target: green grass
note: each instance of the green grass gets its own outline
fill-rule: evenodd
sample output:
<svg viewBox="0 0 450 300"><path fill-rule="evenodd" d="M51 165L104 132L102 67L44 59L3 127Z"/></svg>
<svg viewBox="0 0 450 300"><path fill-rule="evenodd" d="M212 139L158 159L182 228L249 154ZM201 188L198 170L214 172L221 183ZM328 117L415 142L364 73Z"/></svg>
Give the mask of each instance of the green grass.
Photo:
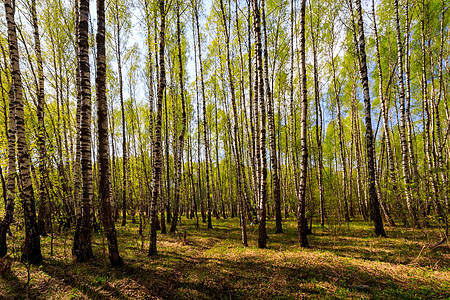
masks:
<svg viewBox="0 0 450 300"><path fill-rule="evenodd" d="M370 224L356 221L346 225L335 225L325 228L313 227L313 235L309 236L310 248L302 249L297 245L296 230L296 221L291 219L283 223L284 233L275 235L273 219L268 222L268 249L257 249L257 226L248 226L249 248L241 247L238 219L213 221L214 230L207 230L204 224L196 230L194 222L183 218L183 223L179 228L180 232L187 231L187 245L182 245L179 235L158 235L158 256L150 258L146 255L149 247L146 235L142 251L137 225L128 223L126 227L117 226L120 250L125 263L123 268L112 269L108 264L106 242L102 236L94 234L93 243L95 259L88 263L75 264L71 256L71 235L56 235L54 243L54 256L50 257L50 237L41 239L45 263L40 267L31 267L31 284L26 286L27 274L26 267L16 260L13 265L11 274L5 278L0 278L0 299L22 299L31 298L54 299L265 299L296 299L301 298L320 299L450 299L450 248L447 243L431 251L428 245L440 239L438 230L416 230L405 228L387 228L388 238L375 238ZM19 237L9 239L16 251L13 255L18 257Z"/></svg>

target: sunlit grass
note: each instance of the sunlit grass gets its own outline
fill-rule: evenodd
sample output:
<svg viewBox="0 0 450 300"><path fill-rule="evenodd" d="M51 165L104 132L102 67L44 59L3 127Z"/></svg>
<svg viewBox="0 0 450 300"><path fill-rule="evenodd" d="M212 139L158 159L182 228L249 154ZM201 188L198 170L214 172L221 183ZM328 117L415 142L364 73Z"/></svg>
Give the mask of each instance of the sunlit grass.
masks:
<svg viewBox="0 0 450 300"><path fill-rule="evenodd" d="M248 226L249 248L242 247L238 219L213 220L214 229L208 230L203 223L198 230L194 221L183 219L177 234L158 234L158 256L148 258L148 224L143 242L138 233L138 225L129 223L126 227L117 226L120 252L126 264L122 269L111 268L108 263L106 239L100 234L93 234L94 261L76 265L71 256L71 234L55 234L53 243L54 255L50 256L51 237L41 238L45 263L40 267L31 267L31 283L27 286L27 268L17 260L13 263L13 273L0 281L0 298L13 299L41 297L47 299L145 299L160 298L199 299L218 298L267 299L271 298L288 299L308 298L351 299L434 299L450 297L450 248L445 244L433 250L427 246L440 239L439 232L434 229L416 230L405 228L387 228L388 238L375 238L370 223L356 221L349 224L329 225L324 228L313 226L313 235L309 236L310 248L302 250L297 243L297 222L291 219L283 223L284 234L274 234L274 220L268 221L268 249L257 249L258 225ZM10 239L14 257L18 257L21 239L20 232L14 232L15 237ZM181 234L187 231L187 245L182 244Z"/></svg>

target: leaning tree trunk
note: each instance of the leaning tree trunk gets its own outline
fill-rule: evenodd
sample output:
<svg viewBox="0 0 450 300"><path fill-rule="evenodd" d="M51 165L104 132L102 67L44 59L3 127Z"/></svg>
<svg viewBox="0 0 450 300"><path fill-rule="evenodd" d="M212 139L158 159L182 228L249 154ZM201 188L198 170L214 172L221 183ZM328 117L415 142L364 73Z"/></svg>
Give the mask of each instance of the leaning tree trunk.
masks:
<svg viewBox="0 0 450 300"><path fill-rule="evenodd" d="M14 16L15 2L13 5L10 0L5 0L5 6L8 36L9 50L11 65L11 77L13 83L11 87L14 91L15 103L15 116L17 140L17 148L19 172L19 181L21 184L20 198L22 202L23 211L25 222L25 240L22 249L22 260L34 264L41 264L42 258L39 236L36 219L35 202L31 175L30 170L30 162L29 151L25 135L24 112L24 106L22 86L21 73L19 63L19 57L18 44L16 32Z"/></svg>
<svg viewBox="0 0 450 300"><path fill-rule="evenodd" d="M363 89L365 112L366 133L365 136L367 161L369 200L371 215L371 217L374 223L375 231L376 236L386 236L383 225L375 184L375 154L371 115L371 105L369 89L369 85L365 44L365 39L363 23L363 18L361 4L361 0L356 0L356 8L358 19L359 40L356 39L356 28L353 18L353 11L352 0L349 1L351 12L352 22L354 34L355 49L357 53L359 70Z"/></svg>
<svg viewBox="0 0 450 300"><path fill-rule="evenodd" d="M51 230L51 219L47 196L46 187L49 183L48 173L46 159L45 133L44 120L44 108L45 104L44 95L44 77L42 56L37 15L36 10L36 0L31 0L31 8L32 22L34 35L35 51L37 62L38 81L37 90L37 105L36 109L38 126L38 141L37 141L39 152L39 170L41 177L39 188L39 204L38 227L39 235L46 236L47 232Z"/></svg>
<svg viewBox="0 0 450 300"><path fill-rule="evenodd" d="M387 159L390 177L391 182L392 190L394 194L395 201L401 206L402 204L399 198L397 183L397 178L396 173L395 162L392 150L390 137L390 133L388 121L388 108L383 92L384 90L383 85L383 81L381 61L380 53L379 48L379 43L377 27L375 9L375 5L374 0L372 0L372 11L374 30L376 51L377 63L379 86L379 94L381 105L381 113L383 117L383 123L385 142L386 140ZM387 219L390 226L395 226L394 220L391 218ZM403 212L400 213L403 215Z"/></svg>
<svg viewBox="0 0 450 300"><path fill-rule="evenodd" d="M150 219L150 239L149 256L157 255L157 244L156 240L157 236L157 199L159 195L159 189L161 178L162 156L161 135L162 119L162 115L164 92L166 86L165 71L165 62L164 58L165 52L165 0L159 0L160 20L160 31L159 54L159 72L157 96L157 112L155 128L155 132L153 150L153 154L154 162L152 166L152 191Z"/></svg>
<svg viewBox="0 0 450 300"><path fill-rule="evenodd" d="M98 30L96 42L97 42L97 55L96 60L97 70L96 85L97 99L98 129L99 182L98 191L99 200L101 211L102 222L108 242L108 246L110 263L114 266L121 266L123 262L119 254L115 226L112 216L111 193L111 173L108 132L108 111L106 95L106 66L105 43L105 0L97 0L97 26Z"/></svg>
<svg viewBox="0 0 450 300"><path fill-rule="evenodd" d="M91 144L91 92L90 77L88 32L89 12L89 0L80 0L79 5L79 12L78 33L80 76L81 101L80 116L80 140L81 162L81 175L82 187L80 220L77 224L77 229L78 233L74 238L74 245L78 246L73 252L78 262L85 262L93 257L91 241L92 237L92 222L91 217L93 190L92 179Z"/></svg>

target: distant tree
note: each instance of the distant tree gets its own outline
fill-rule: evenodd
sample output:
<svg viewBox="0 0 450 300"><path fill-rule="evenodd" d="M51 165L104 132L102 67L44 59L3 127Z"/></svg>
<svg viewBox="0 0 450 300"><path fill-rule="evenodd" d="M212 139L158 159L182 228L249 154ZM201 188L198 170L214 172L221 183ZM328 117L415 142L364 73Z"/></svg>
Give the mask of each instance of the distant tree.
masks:
<svg viewBox="0 0 450 300"><path fill-rule="evenodd" d="M114 52L117 63L119 95L122 129L122 206L122 220L121 225L125 227L127 218L127 208L131 203L131 199L132 195L129 176L129 171L128 156L129 156L127 144L127 130L126 110L124 102L124 91L123 68L123 50L124 44L122 39L126 38L125 31L127 31L129 26L128 21L125 17L127 16L126 11L126 3L119 0L114 0L110 8L112 16L114 44Z"/></svg>
<svg viewBox="0 0 450 300"><path fill-rule="evenodd" d="M383 77L379 46L379 42L377 26L376 18L374 1L372 0L372 10L374 30L375 39L375 43L377 62L378 75L379 87L379 96L381 103L381 112L383 116L383 125L387 156L387 161L389 166L389 170L392 188L393 193L397 203L402 204L399 198L397 183L395 163L391 143L391 136L388 122L389 122L387 101L384 96ZM386 219L390 226L396 226L394 221L390 216ZM404 214L401 212L402 216Z"/></svg>
<svg viewBox="0 0 450 300"><path fill-rule="evenodd" d="M175 166L175 171L176 175L175 182L175 194L174 217L172 221L170 232L175 232L178 220L179 209L180 195L180 188L182 179L181 176L182 163L184 144L184 138L186 130L186 113L185 102L184 79L183 68L182 51L180 21L180 4L178 0L177 1L176 7L177 27L177 41L179 70L179 79L181 98L182 112L181 110L182 118L182 129L178 137L176 143L177 147L177 151Z"/></svg>
<svg viewBox="0 0 450 300"><path fill-rule="evenodd" d="M398 51L397 53L398 75L399 96L400 108L400 122L399 126L400 132L400 139L402 163L403 179L405 187L405 191L406 205L414 226L420 229L420 225L417 219L416 212L412 206L412 202L410 182L410 172L408 160L408 153L406 133L405 95L405 91L403 75L403 54L402 47L403 49L400 27L398 3L398 0L394 0L395 14L395 22L397 46Z"/></svg>
<svg viewBox="0 0 450 300"><path fill-rule="evenodd" d="M243 246L248 247L244 208L243 193L242 174L243 170L241 169L242 165L239 141L240 140L239 135L238 126L239 128L238 112L236 102L236 98L233 74L231 66L230 49L230 38L229 36L227 19L223 2L224 1L220 0L220 4L222 19L223 28L225 36L226 52L226 56L228 75L228 79L230 87L232 107L233 113L233 128L234 140L233 138L235 157L236 171L237 193L239 209L239 213L241 228L241 235Z"/></svg>
<svg viewBox="0 0 450 300"><path fill-rule="evenodd" d="M211 215L212 211L211 195L210 178L210 169L209 165L210 157L210 151L208 133L208 126L206 100L205 86L204 77L202 55L202 48L201 35L199 26L198 15L198 5L197 0L195 0L194 5L194 13L196 21L197 33L198 56L199 60L200 72L201 94L203 107L202 106L203 118L203 133L205 149L205 190L207 209L207 228L212 229Z"/></svg>
<svg viewBox="0 0 450 300"><path fill-rule="evenodd" d="M273 196L275 207L275 218L276 224L275 233L282 233L281 199L280 200L281 195L278 171L278 163L275 132L274 101L269 81L269 67L268 44L268 39L265 8L266 1L262 0L262 21L264 41L263 47L264 61L264 82L266 93L265 93L267 100L268 108L267 112L269 133L268 135L269 139L271 169L273 188Z"/></svg>
<svg viewBox="0 0 450 300"><path fill-rule="evenodd" d="M310 19L312 47L313 53L313 65L314 87L315 118L317 153L317 174L319 189L319 206L320 222L321 226L325 226L325 209L323 175L323 157L322 134L323 129L322 120L322 110L320 102L319 80L318 51L318 38L317 36L320 31L319 29L320 25L319 17L320 9L320 3L318 0L316 12L314 12L316 24L313 21L313 8L311 7Z"/></svg>

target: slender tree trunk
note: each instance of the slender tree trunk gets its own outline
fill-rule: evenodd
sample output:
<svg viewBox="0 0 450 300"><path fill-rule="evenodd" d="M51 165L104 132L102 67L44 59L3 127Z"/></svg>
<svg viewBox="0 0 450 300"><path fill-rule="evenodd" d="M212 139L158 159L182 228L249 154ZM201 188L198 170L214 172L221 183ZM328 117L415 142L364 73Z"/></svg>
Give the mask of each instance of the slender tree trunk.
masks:
<svg viewBox="0 0 450 300"><path fill-rule="evenodd" d="M6 127L6 131L8 135L8 166L7 189L3 185L4 193L6 193L5 204L5 214L3 219L0 223L0 257L4 257L7 253L7 249L6 236L10 225L13 219L15 203L16 179L17 175L16 160L16 120L15 116L16 112L15 108L16 106L16 101L14 91L13 80L10 85L9 96L9 119ZM6 115L5 117L5 123L6 121Z"/></svg>
<svg viewBox="0 0 450 300"><path fill-rule="evenodd" d="M72 250L78 262L83 262L91 259L93 255L91 243L92 235L92 221L91 216L93 189L92 182L91 142L91 94L89 56L88 30L89 10L89 0L79 0L79 11L78 34L80 74L80 87L81 97L80 120L80 150L82 190L80 211L81 215L76 230L80 233L74 237L74 245L79 245Z"/></svg>
<svg viewBox="0 0 450 300"><path fill-rule="evenodd" d="M157 235L157 202L160 183L161 179L162 155L161 139L162 111L164 92L166 86L165 71L165 59L164 61L165 53L165 18L166 14L165 9L165 0L159 0L160 20L160 32L159 55L159 72L160 72L158 85L157 98L157 112L155 128L155 136L153 148L153 156L154 160L152 173L152 196L151 203L150 226L150 241L149 256L157 255L157 245L156 241Z"/></svg>
<svg viewBox="0 0 450 300"><path fill-rule="evenodd" d="M301 247L309 247L307 236L308 231L306 217L306 187L308 163L307 129L307 111L308 107L307 92L306 58L305 24L306 0L300 0L300 43L299 47L300 57L300 67L301 111L301 128L300 136L301 154L302 158L301 163L298 202L297 210L298 228L298 242Z"/></svg>
<svg viewBox="0 0 450 300"><path fill-rule="evenodd" d="M383 214L385 219L389 225L389 226L394 227L395 223L389 212L387 207L386 204L383 199L383 195L381 191L380 180L382 176L382 168L384 161L384 154L386 146L386 140L384 137L385 133L383 132L381 149L380 152L380 160L379 158L380 164L379 171L376 173L375 178L375 182L377 195L380 203L380 207L381 211Z"/></svg>
<svg viewBox="0 0 450 300"><path fill-rule="evenodd" d="M166 129L166 141L168 141L170 129L168 123L170 116L168 118L168 109L167 100L168 98L172 105L171 113L172 117L172 144L173 170L168 167L166 172L170 175L173 171L173 183L175 187L177 184L177 164L179 152L178 151L178 111L177 107L178 97L178 93L175 92L173 85L168 85L168 91L169 97L165 97ZM175 188L170 188L171 191L174 191L173 195L172 210L172 224L174 220L180 216L180 210L179 205L175 203ZM169 82L174 82L174 62L172 56L167 56L167 64L169 72ZM169 160L169 143L166 148L168 150L166 156L167 160ZM176 219L175 222L179 222Z"/></svg>
<svg viewBox="0 0 450 300"><path fill-rule="evenodd" d="M211 217L211 213L212 207L211 208L210 181L210 176L209 159L210 155L209 142L207 131L208 127L207 116L206 109L207 111L206 103L206 99L204 79L203 65L201 53L202 44L201 42L199 25L198 14L198 10L197 3L195 0L194 7L195 14L197 33L197 39L200 73L201 87L203 110L203 130L205 146L205 163L206 175L205 179L206 183L205 185L205 189L207 204L207 228L212 229Z"/></svg>
<svg viewBox="0 0 450 300"><path fill-rule="evenodd" d="M370 203L371 217L374 223L375 231L376 236L386 236L384 229L380 211L380 207L376 191L375 182L375 151L373 141L374 141L373 136L371 116L371 104L369 90L369 86L367 66L366 58L365 41L362 10L361 5L361 0L356 0L356 8L358 20L359 40L356 39L356 31L354 21L352 21L354 34L355 46L355 50L357 51L358 63L363 89L365 112L365 117L366 131L365 135L366 147L368 178L369 201ZM353 13L352 0L349 0L352 17L353 19Z"/></svg>
<svg viewBox="0 0 450 300"><path fill-rule="evenodd" d="M260 199L260 191L261 173L260 169L261 165L260 140L259 136L260 128L260 113L258 108L258 104L259 82L257 68L257 57L255 52L255 58L256 62L255 67L255 72L253 82L253 86L248 88L251 91L253 91L251 100L251 114L253 153L253 159L251 165L253 168L253 176L252 180L253 196L254 204L258 210ZM250 18L251 14L250 10L251 8L249 3L249 12L248 16L249 24L249 48L247 49L252 49L251 41L250 36L251 26L255 27L254 26L255 19ZM250 58L252 51L248 51L249 53L249 83L252 82L252 77L250 77L252 73L252 61ZM256 222L259 223L258 211L257 213ZM252 26L251 20L253 20L253 24Z"/></svg>
<svg viewBox="0 0 450 300"><path fill-rule="evenodd" d="M426 50L425 27L425 0L422 0L421 15L421 37L422 59L422 76L421 80L422 90L422 100L424 108L425 113L424 120L424 132L425 130L424 139L424 145L426 157L425 162L427 163L429 183L430 183L432 188L433 194L429 196L432 200L437 216L442 220L445 218L443 213L441 204L440 204L438 188L435 172L432 170L436 167L433 163L431 139L430 127L433 116L430 112L430 108L428 96L428 85L427 81L426 60L427 50Z"/></svg>
<svg viewBox="0 0 450 300"><path fill-rule="evenodd" d="M182 110L182 129L178 138L177 143L177 151L175 171L176 173L174 197L175 195L174 210L174 217L171 225L170 232L175 232L177 225L180 197L181 174L184 143L184 137L186 130L186 113L185 104L184 85L183 62L182 57L182 53L180 21L180 13L179 4L178 0L176 5L177 23L177 44L178 50L179 74L180 90Z"/></svg>
<svg viewBox="0 0 450 300"><path fill-rule="evenodd" d="M110 129L111 151L111 173L112 181L111 179L112 189L112 210L113 220L116 222L119 216L118 211L118 196L117 185L118 187L117 180L117 171L116 167L115 142L114 134L115 128L114 121L114 117L110 115L110 122L109 122L111 125ZM111 102L111 106L108 110L113 111L113 105Z"/></svg>
<svg viewBox="0 0 450 300"><path fill-rule="evenodd" d="M97 25L98 31L96 40L97 44L97 48L96 67L97 67L96 80L98 127L99 180L98 194L101 211L101 216L103 225L108 242L108 246L110 263L114 266L121 266L123 262L119 254L114 221L112 217L111 192L111 171L109 150L108 127L108 114L106 94L106 66L105 43L105 0L97 0Z"/></svg>
<svg viewBox="0 0 450 300"><path fill-rule="evenodd" d="M115 0L115 34L116 42L115 49L117 61L118 73L119 94L121 111L122 123L122 221L121 226L126 226L127 202L127 198L130 194L128 183L128 155L127 151L126 128L125 109L124 105L123 86L122 66L121 47L121 34L120 30L121 28L119 14L118 0Z"/></svg>
<svg viewBox="0 0 450 300"><path fill-rule="evenodd" d="M390 133L388 122L388 108L383 92L384 90L383 85L383 81L381 61L380 55L378 33L376 20L375 5L374 0L372 0L372 11L374 30L377 61L378 74L379 86L379 95L381 103L381 113L383 117L383 124L385 141L386 143L387 161L389 169L391 184L394 195L395 200L401 207L402 205L399 196L397 184L397 177L394 158L392 150L391 142ZM395 226L394 222L391 218L391 226ZM403 212L400 213L403 214Z"/></svg>
<svg viewBox="0 0 450 300"><path fill-rule="evenodd" d="M21 185L20 193L20 197L22 204L25 222L25 240L22 249L22 260L34 264L40 264L42 261L42 257L40 245L40 241L36 219L35 202L32 181L30 171L30 160L28 147L25 136L24 111L24 104L22 86L21 73L19 63L19 53L14 16L15 3L11 4L11 0L4 0L5 7L8 37L9 51L11 63L11 71L12 87L14 91L15 105L15 117L17 141L17 148L19 172L19 181Z"/></svg>
<svg viewBox="0 0 450 300"><path fill-rule="evenodd" d="M398 6L398 0L394 0L395 12L395 17L397 45L397 54L398 74L399 90L400 112L400 136L401 152L402 162L403 180L405 188L406 205L412 220L413 225L418 228L420 227L415 211L413 207L412 202L410 180L410 174L408 156L408 152L406 134L406 130L405 99L405 92L403 76L403 55L401 39L400 26Z"/></svg>
<svg viewBox="0 0 450 300"><path fill-rule="evenodd" d="M319 76L318 68L317 47L317 40L316 35L319 31L319 22L316 22L316 26L317 27L313 28L312 11L312 5L311 10L310 16L311 20L311 36L313 52L313 61L314 83L315 116L316 122L316 139L318 156L317 167L317 173L319 188L319 202L320 222L321 226L325 225L324 195L323 172L323 160L322 137L322 111L320 103ZM319 2L316 3L318 4L317 13L320 11Z"/></svg>
<svg viewBox="0 0 450 300"><path fill-rule="evenodd" d="M218 201L220 198L221 205L222 215L224 219L227 219L227 216L224 203L224 199L222 191L223 190L222 186L221 173L219 157L219 143L218 122L218 106L216 94L216 89L215 91L215 126L216 150L215 154L216 158L216 165L218 188Z"/></svg>
<svg viewBox="0 0 450 300"><path fill-rule="evenodd" d="M36 0L31 0L31 11L33 31L34 35L35 51L37 61L38 81L37 89L36 93L37 97L37 107L36 109L38 125L38 137L39 159L39 172L41 176L39 187L39 204L38 227L39 234L43 236L47 236L47 232L51 230L50 214L47 197L46 186L49 182L46 160L45 132L44 121L44 108L45 104L44 95L44 78L42 57L37 15L36 10Z"/></svg>
<svg viewBox="0 0 450 300"><path fill-rule="evenodd" d="M240 167L242 179L241 178L242 186L243 208L243 212L244 218L246 211L248 214L248 218L249 222L253 223L253 215L257 215L252 205L248 195L247 184L247 179L246 175L244 161L245 163L245 156L243 152L243 145L245 136L244 133L239 138L238 142L241 161L241 167ZM253 131L253 126L250 132L249 127L249 120L247 117L247 111L246 106L245 93L240 93L241 99L241 105L243 113L243 121L245 125L245 128L248 139L249 146L250 166L250 173L253 180L254 168L254 157L253 144L249 144L252 142L251 135ZM240 86L242 91L245 91L244 84L244 62L241 43L241 38L239 21L238 14L238 4L236 1L236 28L239 47L240 69ZM249 51L249 77L251 81L251 54ZM251 87L249 87L249 99L252 100L252 91ZM250 117L252 117L252 106L250 102ZM248 86L251 86L251 82L250 81ZM250 120L251 125L252 124L252 120ZM250 36L250 30L249 33Z"/></svg>
<svg viewBox="0 0 450 300"><path fill-rule="evenodd" d="M267 170L266 147L266 113L264 93L263 61L263 52L261 30L260 7L257 0L252 0L253 12L253 16L254 20L253 27L255 34L255 41L256 45L255 49L256 57L256 75L257 79L255 87L255 94L258 98L260 115L259 119L260 123L258 135L258 147L256 148L259 153L257 160L259 167L259 186L256 186L259 190L258 217L259 228L258 247L261 248L266 248L267 244L266 223L267 186Z"/></svg>
<svg viewBox="0 0 450 300"><path fill-rule="evenodd" d="M189 171L192 187L192 193L191 214L191 218L195 217L196 221L196 228L199 228L199 221L197 207L197 194L195 186L195 182L193 174L194 173L192 161L192 152L191 154L192 147L190 135L188 135L187 138L188 146L187 144L188 153Z"/></svg>
<svg viewBox="0 0 450 300"><path fill-rule="evenodd" d="M352 138L354 141L354 147L356 159L356 173L357 171L356 177L358 203L360 208L360 212L364 220L368 219L367 215L367 211L364 199L363 187L361 169L362 171L361 153L362 149L361 148L360 142L359 127L357 123L359 120L356 109L356 96L355 87L356 83L354 81L352 91Z"/></svg>
<svg viewBox="0 0 450 300"><path fill-rule="evenodd" d="M197 137L197 185L198 199L200 207L202 220L203 223L206 223L206 216L204 210L201 182L201 173L200 162L201 158L200 149L201 140L200 119L200 108L198 90L198 80L197 57L197 50L196 35L195 31L197 27L196 26L196 20L195 16L196 10L194 10L192 20L193 35L194 57L195 81L195 90L196 108L197 116L196 114ZM196 208L198 206L194 203Z"/></svg>
<svg viewBox="0 0 450 300"><path fill-rule="evenodd" d="M170 180L170 169L169 148L169 135L168 116L168 112L167 97L164 97L165 128L165 151L166 175L166 200L165 209L167 213L167 223L170 224L172 223L171 204L170 197L171 195L170 190L171 192L170 185L171 187Z"/></svg>
<svg viewBox="0 0 450 300"><path fill-rule="evenodd" d="M76 58L77 62L76 67L76 90L77 94L76 117L76 149L73 175L74 187L74 204L75 216L74 220L76 226L74 234L73 255L79 248L79 230L80 228L79 223L81 219L81 193L82 189L81 168L81 120L82 93L81 88L80 54L79 37L79 0L75 0L75 40L76 38L75 46Z"/></svg>
<svg viewBox="0 0 450 300"><path fill-rule="evenodd" d="M268 50L267 39L268 41L267 30L265 8L265 1L263 0L262 3L262 17L264 40L264 76L268 109L267 114L268 118L269 136L270 157L271 165L272 176L273 192L273 196L275 207L275 233L282 233L281 201L281 197L280 184L278 173L278 165L277 158L275 130L274 109L274 102L269 82L268 65L269 65Z"/></svg>
<svg viewBox="0 0 450 300"><path fill-rule="evenodd" d="M443 194L445 203L444 203L447 210L450 208L449 204L448 191L448 177L447 172L444 161L444 144L442 138L442 130L440 125L439 108L440 103L443 98L446 104L445 97L443 97L444 82L443 71L443 63L444 41L444 22L446 9L445 0L443 0L441 6L441 12L440 35L441 39L440 43L439 60L438 58L439 73L438 77L439 83L439 87L437 100L435 106L436 121L437 147L437 161L440 175L442 180L443 186ZM446 227L448 227L447 220L446 221Z"/></svg>
<svg viewBox="0 0 450 300"><path fill-rule="evenodd" d="M229 34L228 29L227 20L224 7L222 0L220 0L221 13L222 13L223 26L225 35L226 51L227 67L230 89L233 114L233 122L234 145L236 161L236 175L238 204L241 229L241 236L243 245L246 247L248 246L247 241L246 226L244 212L242 179L241 170L241 157L239 148L239 133L238 128L239 124L238 117L238 112L236 102L234 80L231 65L229 38Z"/></svg>
<svg viewBox="0 0 450 300"><path fill-rule="evenodd" d="M405 44L405 94L406 104L405 113L407 128L408 149L410 170L411 172L411 176L410 180L411 184L417 183L418 172L415 154L413 149L412 128L412 122L410 110L411 104L410 72L410 54L409 56L410 48L410 44L409 40L410 34L409 6L409 0L406 0L405 7L405 37L406 35Z"/></svg>
<svg viewBox="0 0 450 300"><path fill-rule="evenodd" d="M343 127L341 114L341 110L340 87L338 87L336 75L336 69L334 55L334 42L335 36L334 27L334 23L332 23L331 26L332 35L330 49L330 55L332 71L333 84L334 94L337 106L338 130L339 143L341 160L343 172L343 191L344 213L344 219L346 222L350 222L348 202L348 188L347 181L348 183L347 170L346 157L345 153L343 137Z"/></svg>
<svg viewBox="0 0 450 300"><path fill-rule="evenodd" d="M291 1L291 39L290 45L291 49L290 66L290 112L291 110L290 119L290 130L289 135L290 149L292 168L289 168L292 172L293 181L294 185L293 191L295 196L298 197L299 193L299 187L297 165L296 142L296 111L294 103L294 58L295 54L294 49L294 42L295 38L294 34L295 20L295 15L294 6L295 0Z"/></svg>

